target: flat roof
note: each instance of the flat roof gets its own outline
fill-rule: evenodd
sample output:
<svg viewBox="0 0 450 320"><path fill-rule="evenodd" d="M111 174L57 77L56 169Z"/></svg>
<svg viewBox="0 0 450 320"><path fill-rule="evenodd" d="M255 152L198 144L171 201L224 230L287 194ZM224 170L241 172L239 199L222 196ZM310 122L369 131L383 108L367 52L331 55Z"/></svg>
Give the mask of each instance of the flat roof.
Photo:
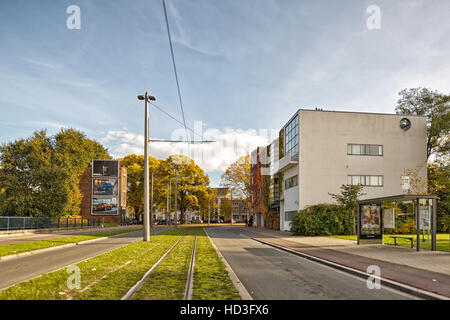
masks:
<svg viewBox="0 0 450 320"><path fill-rule="evenodd" d="M301 108L297 110L300 111L307 111L322 112L326 112L345 113L361 114L378 115L384 115L399 116L418 117L425 117L427 116L411 115L407 115L392 113L385 113L369 112L349 111L329 110L325 110L305 109Z"/></svg>
<svg viewBox="0 0 450 320"><path fill-rule="evenodd" d="M435 195L412 194L401 194L403 195L398 195L382 197L369 199L359 200L356 202L359 204L367 204L380 203L384 201L405 200L414 200L418 198L423 199L434 199L438 197Z"/></svg>
<svg viewBox="0 0 450 320"><path fill-rule="evenodd" d="M381 115L396 116L401 117L399 116L410 117L426 118L426 116L412 115L407 115L391 113L383 113L369 112L349 111L329 110L317 110L313 109L299 108L289 119L282 127L280 131L284 129L291 121L300 111L317 112L324 112L343 113L358 114L377 115Z"/></svg>

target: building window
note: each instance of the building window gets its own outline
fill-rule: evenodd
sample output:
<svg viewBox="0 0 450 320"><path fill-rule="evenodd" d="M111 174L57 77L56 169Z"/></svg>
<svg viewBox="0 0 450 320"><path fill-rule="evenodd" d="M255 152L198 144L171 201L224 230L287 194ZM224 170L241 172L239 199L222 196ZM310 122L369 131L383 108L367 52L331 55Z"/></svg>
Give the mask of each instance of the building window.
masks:
<svg viewBox="0 0 450 320"><path fill-rule="evenodd" d="M296 115L289 123L286 127L284 132L285 136L285 152L284 154L286 155L290 153L298 153L298 115Z"/></svg>
<svg viewBox="0 0 450 320"><path fill-rule="evenodd" d="M285 185L285 189L288 189L294 187L298 185L298 176L296 175L292 177L291 177L287 179L286 178Z"/></svg>
<svg viewBox="0 0 450 320"><path fill-rule="evenodd" d="M360 144L348 144L347 147L347 154L350 155L359 155L378 156L383 156L383 146L381 145Z"/></svg>
<svg viewBox="0 0 450 320"><path fill-rule="evenodd" d="M347 184L352 185L356 185L360 184L364 186L368 186L381 187L383 186L383 176L379 175L348 175L348 179Z"/></svg>
<svg viewBox="0 0 450 320"><path fill-rule="evenodd" d="M292 221L296 213L296 211L286 211L285 214L285 221Z"/></svg>

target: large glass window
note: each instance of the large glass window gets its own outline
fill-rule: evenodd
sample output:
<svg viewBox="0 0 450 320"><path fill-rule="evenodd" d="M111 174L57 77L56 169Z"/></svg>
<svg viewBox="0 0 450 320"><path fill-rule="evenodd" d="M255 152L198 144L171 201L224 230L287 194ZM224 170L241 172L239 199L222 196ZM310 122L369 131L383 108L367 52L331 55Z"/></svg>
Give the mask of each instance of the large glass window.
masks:
<svg viewBox="0 0 450 320"><path fill-rule="evenodd" d="M382 156L383 154L383 146L381 145L358 144L357 144L348 144L347 149L347 154L350 155L361 155L378 156Z"/></svg>
<svg viewBox="0 0 450 320"><path fill-rule="evenodd" d="M285 154L292 153L297 153L298 151L298 115L296 115L289 123L286 127L285 130Z"/></svg>
<svg viewBox="0 0 450 320"><path fill-rule="evenodd" d="M292 177L291 177L287 179L286 178L285 185L285 189L288 189L294 187L298 185L298 176L296 175Z"/></svg>
<svg viewBox="0 0 450 320"><path fill-rule="evenodd" d="M383 185L383 176L379 175L348 175L348 179L347 184L352 185L356 185L360 184L364 186L371 186L382 187Z"/></svg>

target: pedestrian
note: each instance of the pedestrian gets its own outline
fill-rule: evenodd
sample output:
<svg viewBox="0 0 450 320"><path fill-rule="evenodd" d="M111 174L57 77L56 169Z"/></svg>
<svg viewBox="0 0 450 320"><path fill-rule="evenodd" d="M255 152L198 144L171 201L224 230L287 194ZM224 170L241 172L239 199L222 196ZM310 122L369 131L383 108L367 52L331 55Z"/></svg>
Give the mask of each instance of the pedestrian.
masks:
<svg viewBox="0 0 450 320"><path fill-rule="evenodd" d="M249 223L250 228L253 224L253 214L250 218Z"/></svg>

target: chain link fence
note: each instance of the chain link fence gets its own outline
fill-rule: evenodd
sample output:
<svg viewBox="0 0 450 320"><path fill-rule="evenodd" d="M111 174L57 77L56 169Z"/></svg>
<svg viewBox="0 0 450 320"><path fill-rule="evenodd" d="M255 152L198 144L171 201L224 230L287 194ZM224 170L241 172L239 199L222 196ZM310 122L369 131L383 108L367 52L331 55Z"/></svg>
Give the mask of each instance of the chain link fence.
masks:
<svg viewBox="0 0 450 320"><path fill-rule="evenodd" d="M0 216L0 230L14 230L37 229L60 229L79 228L95 226L100 226L101 223L100 219L78 218L69 218L47 217L27 217L5 216Z"/></svg>

